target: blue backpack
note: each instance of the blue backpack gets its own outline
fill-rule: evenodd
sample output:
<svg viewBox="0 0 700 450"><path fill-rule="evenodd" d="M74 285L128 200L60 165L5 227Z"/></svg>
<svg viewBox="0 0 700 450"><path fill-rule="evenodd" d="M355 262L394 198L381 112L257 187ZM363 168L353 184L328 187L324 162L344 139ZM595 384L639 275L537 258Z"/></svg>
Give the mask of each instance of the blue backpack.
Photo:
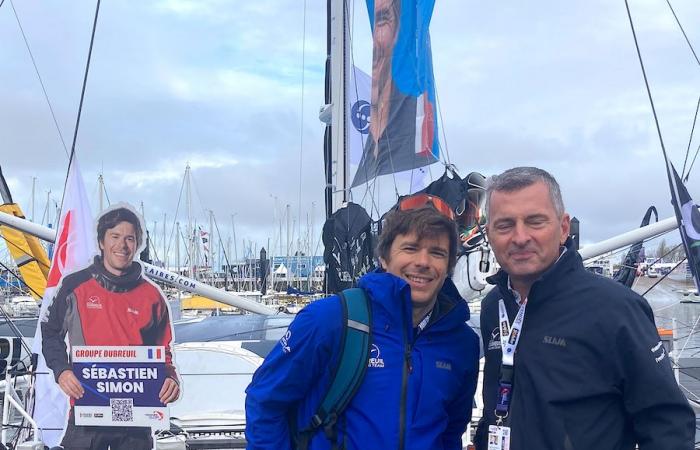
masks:
<svg viewBox="0 0 700 450"><path fill-rule="evenodd" d="M308 426L296 433L295 440L297 450L307 450L312 438L317 431L322 428L325 435L331 443L331 449L336 450L345 447L345 443L340 448L337 442L337 421L356 393L364 377L370 356L372 336L371 329L371 309L369 299L363 290L359 288L350 288L339 293L342 306L344 331L341 337L339 358L331 380L330 386L320 403ZM297 424L294 419L293 425Z"/></svg>

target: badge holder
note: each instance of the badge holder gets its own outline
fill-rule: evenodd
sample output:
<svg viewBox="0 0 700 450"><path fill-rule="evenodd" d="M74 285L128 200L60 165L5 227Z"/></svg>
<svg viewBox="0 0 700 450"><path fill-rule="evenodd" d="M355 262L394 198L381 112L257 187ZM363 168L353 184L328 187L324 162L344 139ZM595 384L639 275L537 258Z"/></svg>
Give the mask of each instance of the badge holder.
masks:
<svg viewBox="0 0 700 450"><path fill-rule="evenodd" d="M499 389L496 407L494 413L496 417L496 425L489 426L488 441L488 445L487 450L510 450L510 427L504 425L508 417L511 398L512 398L513 377L514 371L512 366L501 365L501 374L499 382Z"/></svg>

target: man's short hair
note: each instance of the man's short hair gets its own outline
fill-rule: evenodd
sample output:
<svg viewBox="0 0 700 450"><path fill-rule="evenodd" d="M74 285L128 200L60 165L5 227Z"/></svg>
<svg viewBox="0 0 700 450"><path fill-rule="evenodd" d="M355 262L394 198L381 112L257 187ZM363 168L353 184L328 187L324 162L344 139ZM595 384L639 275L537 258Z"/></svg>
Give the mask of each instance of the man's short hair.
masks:
<svg viewBox="0 0 700 450"><path fill-rule="evenodd" d="M507 170L500 174L489 177L486 184L486 193L485 210L487 218L489 217L490 200L492 193L496 191L503 192L510 192L517 191L530 186L538 182L543 182L548 188L551 201L556 213L559 218L563 216L565 209L559 185L555 178L548 171L534 167L516 167Z"/></svg>
<svg viewBox="0 0 700 450"><path fill-rule="evenodd" d="M104 239L107 230L115 227L122 222L127 222L133 225L135 231L138 249L143 241L143 231L141 227L141 222L135 213L126 207L119 207L105 213L98 219L97 230L97 240L101 243Z"/></svg>
<svg viewBox="0 0 700 450"><path fill-rule="evenodd" d="M452 275L457 260L458 236L455 222L437 211L433 206L429 204L423 207L404 211L397 209L388 213L385 217L376 250L376 255L386 261L390 261L390 249L397 236L415 233L419 239L436 237L442 234L447 234L449 242L448 275Z"/></svg>

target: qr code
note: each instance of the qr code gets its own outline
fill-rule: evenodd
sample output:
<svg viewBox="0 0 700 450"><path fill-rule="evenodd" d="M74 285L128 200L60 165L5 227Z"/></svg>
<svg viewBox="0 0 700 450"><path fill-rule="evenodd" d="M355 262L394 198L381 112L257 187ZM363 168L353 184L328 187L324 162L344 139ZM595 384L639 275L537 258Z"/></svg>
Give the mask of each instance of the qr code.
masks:
<svg viewBox="0 0 700 450"><path fill-rule="evenodd" d="M111 398L110 402L112 417L112 421L119 422L133 422L133 399L121 399Z"/></svg>

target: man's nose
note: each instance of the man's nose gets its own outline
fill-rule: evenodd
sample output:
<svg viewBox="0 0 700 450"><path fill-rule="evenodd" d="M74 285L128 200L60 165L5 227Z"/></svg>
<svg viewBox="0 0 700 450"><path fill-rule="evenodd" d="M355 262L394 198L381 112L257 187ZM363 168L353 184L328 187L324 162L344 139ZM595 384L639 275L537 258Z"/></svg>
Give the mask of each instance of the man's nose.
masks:
<svg viewBox="0 0 700 450"><path fill-rule="evenodd" d="M514 227L513 231L512 240L515 244L522 245L526 244L530 239L530 235L525 225L521 223L517 223Z"/></svg>
<svg viewBox="0 0 700 450"><path fill-rule="evenodd" d="M425 267L429 266L429 262L430 258L429 251L426 249L422 249L416 253L414 261L416 265L423 267Z"/></svg>

